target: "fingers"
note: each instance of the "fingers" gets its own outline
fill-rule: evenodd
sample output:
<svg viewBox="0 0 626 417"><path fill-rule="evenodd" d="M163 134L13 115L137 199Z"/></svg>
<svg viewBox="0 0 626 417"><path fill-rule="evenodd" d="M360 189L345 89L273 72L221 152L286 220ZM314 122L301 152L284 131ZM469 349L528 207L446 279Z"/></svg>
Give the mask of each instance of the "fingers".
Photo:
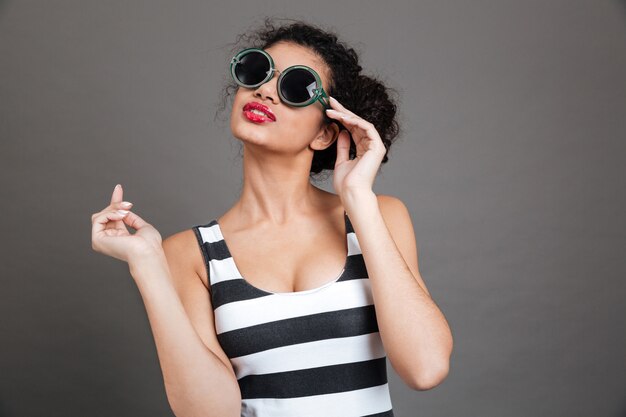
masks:
<svg viewBox="0 0 626 417"><path fill-rule="evenodd" d="M334 110L342 111L342 112L355 116L357 115L355 114L346 108L333 97L329 97L329 102Z"/></svg>
<svg viewBox="0 0 626 417"><path fill-rule="evenodd" d="M121 220L131 212L125 210L119 211L115 209L106 209L102 211L93 215L92 216L92 237L100 233L106 229L107 224L111 221L116 221Z"/></svg>
<svg viewBox="0 0 626 417"><path fill-rule="evenodd" d="M146 223L128 209L134 204L127 202L118 202L120 203L115 203L109 206L100 212L92 214L92 223L105 224L109 221L115 221L130 217L130 222L140 227Z"/></svg>
<svg viewBox="0 0 626 417"><path fill-rule="evenodd" d="M358 116L351 112L348 112L331 109L326 110L328 116L334 118L339 119L344 122L351 126L358 126L364 129L367 129L374 126L370 122Z"/></svg>
<svg viewBox="0 0 626 417"><path fill-rule="evenodd" d="M357 126L363 129L367 129L369 124L370 123L360 117L347 114L338 114L337 117L346 125L346 129L350 130L351 127Z"/></svg>
<svg viewBox="0 0 626 417"><path fill-rule="evenodd" d="M148 223L141 218L141 217L136 214L132 212L130 212L125 216L123 218L123 222L127 225L137 230L143 227L148 224Z"/></svg>
<svg viewBox="0 0 626 417"><path fill-rule="evenodd" d="M373 125L347 109L342 105L338 101L332 97L330 97L331 109L326 109L326 113L329 117L340 120L345 124L344 128L354 134L354 127L357 126L365 130L369 130Z"/></svg>
<svg viewBox="0 0 626 417"><path fill-rule="evenodd" d="M357 116L349 115L351 114L340 113L331 109L326 111L330 117L338 118L343 124L346 130L350 132L353 136L359 128L371 134L373 134L372 130L375 130L374 126L369 122Z"/></svg>
<svg viewBox="0 0 626 417"><path fill-rule="evenodd" d="M116 255L110 250L113 248L112 243L105 243L117 237L126 237L131 236L126 226L133 228L138 231L140 229L150 225L139 216L129 210L134 205L130 202L122 201L123 193L121 185L117 184L113 191L110 204L100 212L95 213L91 216L92 224L92 249L99 252L110 254L119 259L126 260L126 256Z"/></svg>
<svg viewBox="0 0 626 417"><path fill-rule="evenodd" d="M351 116L357 117L357 115L347 109L342 105L338 101L332 97L330 97L329 102L332 108L326 110L326 114L331 118L343 120L344 117ZM341 127L346 128L345 125Z"/></svg>
<svg viewBox="0 0 626 417"><path fill-rule="evenodd" d="M129 226L137 230L147 225L148 223L136 214L128 210L108 208L98 213L92 214L92 241L95 236L97 236L105 230L110 222L114 222L120 226L115 228L128 232L125 225Z"/></svg>
<svg viewBox="0 0 626 417"><path fill-rule="evenodd" d="M133 204L132 202L124 201L120 201L122 202L118 202L112 203L104 209L126 210L130 210L128 209L132 208Z"/></svg>
<svg viewBox="0 0 626 417"><path fill-rule="evenodd" d="M123 209L129 209L132 207L133 203L126 201L122 201L123 193L122 185L121 184L117 184L113 192L110 206L113 207L120 207Z"/></svg>
<svg viewBox="0 0 626 417"><path fill-rule="evenodd" d="M121 184L117 184L114 189L112 194L111 201L111 205L118 202L122 202L123 192Z"/></svg>
<svg viewBox="0 0 626 417"><path fill-rule="evenodd" d="M347 130L342 130L339 134L337 141L337 154L336 158L335 167L336 167L341 163L349 160L350 136Z"/></svg>
<svg viewBox="0 0 626 417"><path fill-rule="evenodd" d="M113 191L110 205L101 211L92 215L93 233L97 233L107 228L112 228L111 226L119 230L126 230L124 222L120 221L130 213L129 211L133 204L132 202L122 201L123 192L121 184L117 184ZM134 222L137 222L135 218ZM109 222L114 222L110 224Z"/></svg>
<svg viewBox="0 0 626 417"><path fill-rule="evenodd" d="M114 188L111 199L111 201L107 209L120 209L127 210L132 207L132 203L126 201L122 201L123 195L123 189L121 184L117 184ZM114 222L115 228L122 230L125 226L120 222Z"/></svg>
<svg viewBox="0 0 626 417"><path fill-rule="evenodd" d="M377 149L381 152L385 152L385 147L375 126L370 122L362 118L348 110L335 99L331 97L329 101L334 108L325 110L328 117L340 120L341 122L354 139L357 146L361 145L365 139L369 139L365 142L369 150ZM340 160L344 160L343 155Z"/></svg>

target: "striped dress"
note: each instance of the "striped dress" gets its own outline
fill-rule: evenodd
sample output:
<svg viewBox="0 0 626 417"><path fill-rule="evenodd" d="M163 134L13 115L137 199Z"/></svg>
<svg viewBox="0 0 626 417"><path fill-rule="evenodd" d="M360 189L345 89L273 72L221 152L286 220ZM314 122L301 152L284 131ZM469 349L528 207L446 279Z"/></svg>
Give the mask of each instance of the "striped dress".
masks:
<svg viewBox="0 0 626 417"><path fill-rule="evenodd" d="M379 333L368 274L357 238L346 212L344 211L346 237L348 253L343 270L336 279L315 289L292 292L273 293L255 287L242 277L224 239L216 218L207 224L193 226L207 269L217 337L235 372L242 396L242 417L393 417L393 413L386 372L386 355Z"/></svg>

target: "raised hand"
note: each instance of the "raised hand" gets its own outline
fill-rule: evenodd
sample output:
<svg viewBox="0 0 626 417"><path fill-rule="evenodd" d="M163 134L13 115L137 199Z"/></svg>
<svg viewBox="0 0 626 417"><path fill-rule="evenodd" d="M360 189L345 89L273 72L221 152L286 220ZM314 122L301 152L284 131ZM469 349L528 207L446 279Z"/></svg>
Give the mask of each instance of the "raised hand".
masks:
<svg viewBox="0 0 626 417"><path fill-rule="evenodd" d="M337 157L334 170L333 185L338 195L342 196L349 191L371 191L375 177L386 152L386 149L379 134L372 123L365 120L347 109L335 99L331 97L330 102L332 109L326 110L328 116L338 120L349 130L356 145L356 158L349 160L350 136L346 130L342 130L337 139Z"/></svg>
<svg viewBox="0 0 626 417"><path fill-rule="evenodd" d="M113 190L110 204L101 211L92 215L92 248L96 251L113 257L128 263L158 254L162 251L162 239L160 234L153 226L131 211L132 203L122 201L123 191L119 183ZM126 225L136 230L135 234L130 234Z"/></svg>

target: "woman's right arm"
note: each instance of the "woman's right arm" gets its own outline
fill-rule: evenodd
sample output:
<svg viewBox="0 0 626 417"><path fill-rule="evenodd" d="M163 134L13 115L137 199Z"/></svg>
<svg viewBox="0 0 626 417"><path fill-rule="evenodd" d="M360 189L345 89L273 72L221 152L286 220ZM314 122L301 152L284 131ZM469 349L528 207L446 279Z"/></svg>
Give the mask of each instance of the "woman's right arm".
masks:
<svg viewBox="0 0 626 417"><path fill-rule="evenodd" d="M163 241L163 251L129 263L130 272L136 283L143 299L155 341L169 404L177 417L239 417L241 410L241 396L238 384L230 362L217 341L209 295L207 289L189 261L190 239L195 243L192 229L171 236Z"/></svg>
<svg viewBox="0 0 626 417"><path fill-rule="evenodd" d="M192 229L174 235L162 241L160 233L152 225L130 210L132 203L123 201L123 189L119 184L114 188L109 205L91 216L92 228L92 249L128 263L131 274L141 294L155 341L169 404L177 417L239 417L241 409L241 395L235 374L229 360L217 340L209 293L189 258L195 249L199 261L202 256ZM129 233L127 226L137 230L133 235Z"/></svg>

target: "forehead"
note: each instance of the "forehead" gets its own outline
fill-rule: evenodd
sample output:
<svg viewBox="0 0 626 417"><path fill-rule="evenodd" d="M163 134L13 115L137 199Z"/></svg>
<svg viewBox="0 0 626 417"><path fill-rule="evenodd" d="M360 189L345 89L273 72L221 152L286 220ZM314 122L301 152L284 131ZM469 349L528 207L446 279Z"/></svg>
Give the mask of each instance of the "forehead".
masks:
<svg viewBox="0 0 626 417"><path fill-rule="evenodd" d="M290 42L279 42L263 49L269 53L274 61L275 67L280 71L294 65L305 65L310 67L316 71L321 78L324 85L328 85L328 67L321 57L319 57L311 48Z"/></svg>

